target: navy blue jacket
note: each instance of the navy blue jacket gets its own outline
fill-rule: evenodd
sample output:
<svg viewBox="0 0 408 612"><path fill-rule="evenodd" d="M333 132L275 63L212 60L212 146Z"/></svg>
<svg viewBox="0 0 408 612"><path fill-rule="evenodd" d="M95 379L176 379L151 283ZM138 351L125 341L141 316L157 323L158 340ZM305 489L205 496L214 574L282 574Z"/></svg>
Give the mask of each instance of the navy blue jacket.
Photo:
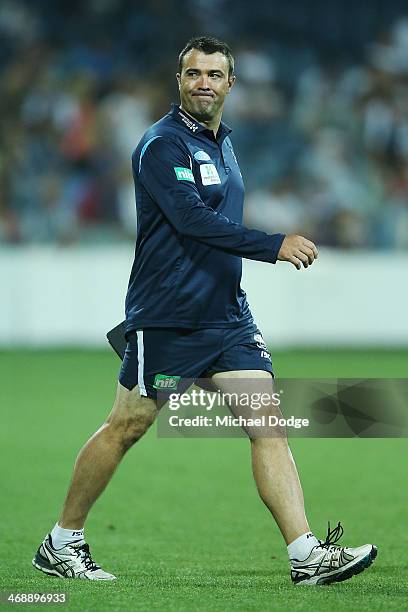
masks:
<svg viewBox="0 0 408 612"><path fill-rule="evenodd" d="M126 331L149 327L170 327L199 328L240 326L252 320L245 293L240 286L243 257L275 264L284 234L269 235L261 231L248 229L242 225L244 190L242 178L229 136L231 130L222 122L216 135L174 105L172 110L150 128L144 135L133 154L132 161L137 211L137 237L134 260L126 299Z"/></svg>

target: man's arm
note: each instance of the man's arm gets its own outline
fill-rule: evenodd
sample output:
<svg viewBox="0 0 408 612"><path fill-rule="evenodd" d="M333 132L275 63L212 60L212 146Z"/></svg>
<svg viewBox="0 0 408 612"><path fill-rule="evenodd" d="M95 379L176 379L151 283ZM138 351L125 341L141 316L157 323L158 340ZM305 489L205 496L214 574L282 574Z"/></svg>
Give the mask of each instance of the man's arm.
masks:
<svg viewBox="0 0 408 612"><path fill-rule="evenodd" d="M229 253L250 259L275 263L278 257L285 236L281 233L270 235L262 231L248 228L231 220L203 203L190 171L191 160L183 148L174 142L159 136L148 146L141 159L133 159L134 172L138 173L140 181L149 194L158 204L164 214L175 229L181 234Z"/></svg>

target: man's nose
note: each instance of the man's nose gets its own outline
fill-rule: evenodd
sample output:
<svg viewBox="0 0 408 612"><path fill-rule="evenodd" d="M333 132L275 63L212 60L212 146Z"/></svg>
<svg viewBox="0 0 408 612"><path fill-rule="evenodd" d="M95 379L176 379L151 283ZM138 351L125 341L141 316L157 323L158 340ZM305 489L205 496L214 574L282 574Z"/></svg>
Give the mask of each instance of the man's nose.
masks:
<svg viewBox="0 0 408 612"><path fill-rule="evenodd" d="M208 79L209 78L208 75L205 75L201 74L197 86L199 89L203 89L207 90L210 89Z"/></svg>

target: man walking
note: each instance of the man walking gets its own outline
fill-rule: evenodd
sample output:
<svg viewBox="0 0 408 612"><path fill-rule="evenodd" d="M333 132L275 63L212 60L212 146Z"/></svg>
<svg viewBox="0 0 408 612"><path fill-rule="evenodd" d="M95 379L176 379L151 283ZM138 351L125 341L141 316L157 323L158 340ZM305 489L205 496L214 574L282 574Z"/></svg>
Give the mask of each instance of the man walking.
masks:
<svg viewBox="0 0 408 612"><path fill-rule="evenodd" d="M225 99L234 84L234 60L227 44L208 37L189 40L179 57L178 83L181 103L148 130L134 152L132 160L136 192L138 231L135 255L126 300L126 350L121 369L114 406L106 421L80 451L60 518L38 549L32 565L49 575L96 580L112 580L116 577L104 571L93 561L84 537L84 524L91 507L107 485L126 451L145 433L157 415L157 389L167 380L177 385L180 379L210 378L222 393L233 393L236 384L244 380L248 393L270 393L272 382L272 363L259 330L253 320L245 295L240 286L242 257L273 263L279 260L290 262L298 269L311 265L317 256L316 245L301 236L271 235L242 226L244 190L242 178L229 136L231 130L221 120ZM323 541L317 539L310 530L305 514L302 490L291 452L284 436L251 439L253 473L260 496L272 514L287 545L294 584L325 584L346 579L368 567L376 557L376 548L368 544L354 549L334 545L342 534L340 523Z"/></svg>

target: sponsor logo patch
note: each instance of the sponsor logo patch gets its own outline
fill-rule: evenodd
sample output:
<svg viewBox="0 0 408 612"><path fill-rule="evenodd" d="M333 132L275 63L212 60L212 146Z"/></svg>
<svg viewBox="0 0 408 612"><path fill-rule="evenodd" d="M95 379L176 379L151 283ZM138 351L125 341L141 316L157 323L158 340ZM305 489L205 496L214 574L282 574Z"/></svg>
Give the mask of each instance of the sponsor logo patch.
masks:
<svg viewBox="0 0 408 612"><path fill-rule="evenodd" d="M200 171L203 185L221 184L221 181L216 168L214 164L200 164Z"/></svg>
<svg viewBox="0 0 408 612"><path fill-rule="evenodd" d="M194 158L199 162L204 161L211 161L211 157L204 151L203 150L199 150L194 154Z"/></svg>
<svg viewBox="0 0 408 612"><path fill-rule="evenodd" d="M153 388L160 390L176 390L180 380L181 376L174 376L159 374L157 374L154 379Z"/></svg>
<svg viewBox="0 0 408 612"><path fill-rule="evenodd" d="M177 180L181 181L182 180L193 182L195 182L193 174L191 170L192 169L181 167L174 167L175 175L176 173Z"/></svg>

